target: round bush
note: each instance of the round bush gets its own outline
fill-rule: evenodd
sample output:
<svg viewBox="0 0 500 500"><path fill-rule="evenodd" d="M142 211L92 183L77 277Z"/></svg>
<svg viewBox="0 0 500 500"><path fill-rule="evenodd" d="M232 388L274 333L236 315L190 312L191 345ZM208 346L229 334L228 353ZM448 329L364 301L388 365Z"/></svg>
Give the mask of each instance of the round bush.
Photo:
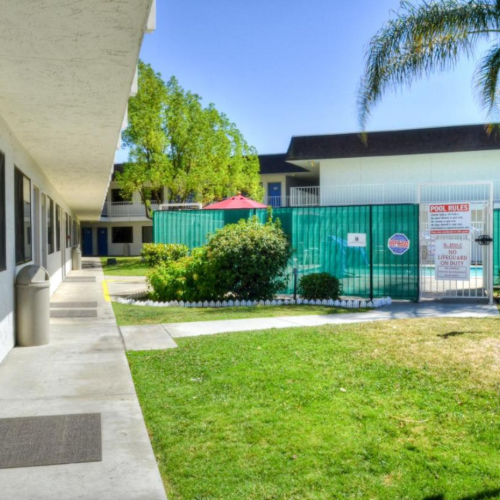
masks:
<svg viewBox="0 0 500 500"><path fill-rule="evenodd" d="M299 294L305 299L310 300L338 299L342 293L342 285L337 278L327 273L316 273L303 276L300 280L298 290Z"/></svg>
<svg viewBox="0 0 500 500"><path fill-rule="evenodd" d="M286 287L286 269L292 254L290 242L282 229L279 221L261 224L256 217L248 220L241 220L236 224L230 224L219 230L211 237L206 247L207 258L211 266L211 271L216 277L218 289L230 294L241 300L263 300L272 299L276 293Z"/></svg>

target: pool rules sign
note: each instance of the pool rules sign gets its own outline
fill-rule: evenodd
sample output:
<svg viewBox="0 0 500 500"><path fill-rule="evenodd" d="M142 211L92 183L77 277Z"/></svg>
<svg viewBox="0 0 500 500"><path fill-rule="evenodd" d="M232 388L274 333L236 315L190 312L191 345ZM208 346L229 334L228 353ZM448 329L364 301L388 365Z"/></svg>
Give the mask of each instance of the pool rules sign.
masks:
<svg viewBox="0 0 500 500"><path fill-rule="evenodd" d="M470 281L471 244L469 240L435 240L435 264L436 280L441 281L445 280L456 281Z"/></svg>
<svg viewBox="0 0 500 500"><path fill-rule="evenodd" d="M433 204L429 205L429 227L431 235L470 234L471 224L471 203L455 203L453 204Z"/></svg>

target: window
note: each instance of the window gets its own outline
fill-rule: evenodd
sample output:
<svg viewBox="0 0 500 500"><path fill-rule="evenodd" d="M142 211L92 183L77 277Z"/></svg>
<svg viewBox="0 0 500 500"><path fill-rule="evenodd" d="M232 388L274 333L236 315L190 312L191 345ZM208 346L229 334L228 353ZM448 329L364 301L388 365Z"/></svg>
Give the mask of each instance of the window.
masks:
<svg viewBox="0 0 500 500"><path fill-rule="evenodd" d="M77 246L77 223L74 219L73 221L72 232L72 246L75 247Z"/></svg>
<svg viewBox="0 0 500 500"><path fill-rule="evenodd" d="M120 189L112 189L111 192L111 201L112 203L121 202L128 202L132 201L132 196L122 196L121 191Z"/></svg>
<svg viewBox="0 0 500 500"><path fill-rule="evenodd" d="M54 204L53 200L49 197L47 197L48 201L47 224L47 248L48 254L52 254L54 251Z"/></svg>
<svg viewBox="0 0 500 500"><path fill-rule="evenodd" d="M0 152L0 271L6 270L6 206L5 181L5 156Z"/></svg>
<svg viewBox="0 0 500 500"><path fill-rule="evenodd" d="M133 227L112 227L112 243L133 243Z"/></svg>
<svg viewBox="0 0 500 500"><path fill-rule="evenodd" d="M17 167L15 170L15 191L14 195L15 203L15 230L16 252L16 264L23 264L32 260L32 255L31 203L31 182Z"/></svg>
<svg viewBox="0 0 500 500"><path fill-rule="evenodd" d="M142 243L153 243L153 227L151 226L143 226L142 229Z"/></svg>
<svg viewBox="0 0 500 500"><path fill-rule="evenodd" d="M61 248L61 209L57 204L56 206L56 251L60 252Z"/></svg>

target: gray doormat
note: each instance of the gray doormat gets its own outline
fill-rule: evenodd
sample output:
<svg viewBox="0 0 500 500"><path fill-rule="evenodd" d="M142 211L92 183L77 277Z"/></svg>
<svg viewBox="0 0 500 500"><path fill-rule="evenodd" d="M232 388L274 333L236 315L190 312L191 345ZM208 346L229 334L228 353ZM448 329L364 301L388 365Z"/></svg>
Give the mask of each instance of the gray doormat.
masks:
<svg viewBox="0 0 500 500"><path fill-rule="evenodd" d="M30 417L0 419L0 469L91 462L102 461L101 414L80 414L73 415Z"/></svg>
<svg viewBox="0 0 500 500"><path fill-rule="evenodd" d="M50 318L84 318L97 317L98 315L96 310L90 309L81 309L83 310L75 309L59 309L53 310L53 308L50 312Z"/></svg>
<svg viewBox="0 0 500 500"><path fill-rule="evenodd" d="M50 308L52 309L69 308L97 308L99 304L95 301L93 302L51 302L50 304Z"/></svg>
<svg viewBox="0 0 500 500"><path fill-rule="evenodd" d="M74 283L92 282L96 282L96 277L68 277L64 279L65 282Z"/></svg>

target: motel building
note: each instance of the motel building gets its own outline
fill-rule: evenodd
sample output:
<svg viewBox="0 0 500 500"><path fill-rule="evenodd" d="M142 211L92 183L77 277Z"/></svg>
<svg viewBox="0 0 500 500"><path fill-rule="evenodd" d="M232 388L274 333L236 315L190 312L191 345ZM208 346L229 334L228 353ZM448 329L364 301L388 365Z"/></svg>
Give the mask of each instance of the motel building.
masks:
<svg viewBox="0 0 500 500"><path fill-rule="evenodd" d="M138 58L144 34L155 29L155 0L136 0L71 2L52 0L48 2L31 2L19 1L3 2L0 22L0 185L0 363L15 344L15 279L24 266L32 264L44 267L49 272L51 294L56 290L72 267L72 253L80 243L81 221L99 221L122 128L125 124L128 99L136 90Z"/></svg>
<svg viewBox="0 0 500 500"><path fill-rule="evenodd" d="M500 280L500 140L487 134L483 125L473 125L368 133L366 142L357 134L347 134L293 137L286 154L261 156L261 177L267 204L273 207L292 243L295 253L288 270L289 282L283 294L293 294L292 276L326 271L341 279L345 296L372 298L390 296L394 299L419 301L441 299L473 303L493 301L494 286ZM183 216L157 211L154 215L154 240L159 243L182 243L192 247L200 244L200 237L234 220L235 216L221 213L185 212Z"/></svg>

